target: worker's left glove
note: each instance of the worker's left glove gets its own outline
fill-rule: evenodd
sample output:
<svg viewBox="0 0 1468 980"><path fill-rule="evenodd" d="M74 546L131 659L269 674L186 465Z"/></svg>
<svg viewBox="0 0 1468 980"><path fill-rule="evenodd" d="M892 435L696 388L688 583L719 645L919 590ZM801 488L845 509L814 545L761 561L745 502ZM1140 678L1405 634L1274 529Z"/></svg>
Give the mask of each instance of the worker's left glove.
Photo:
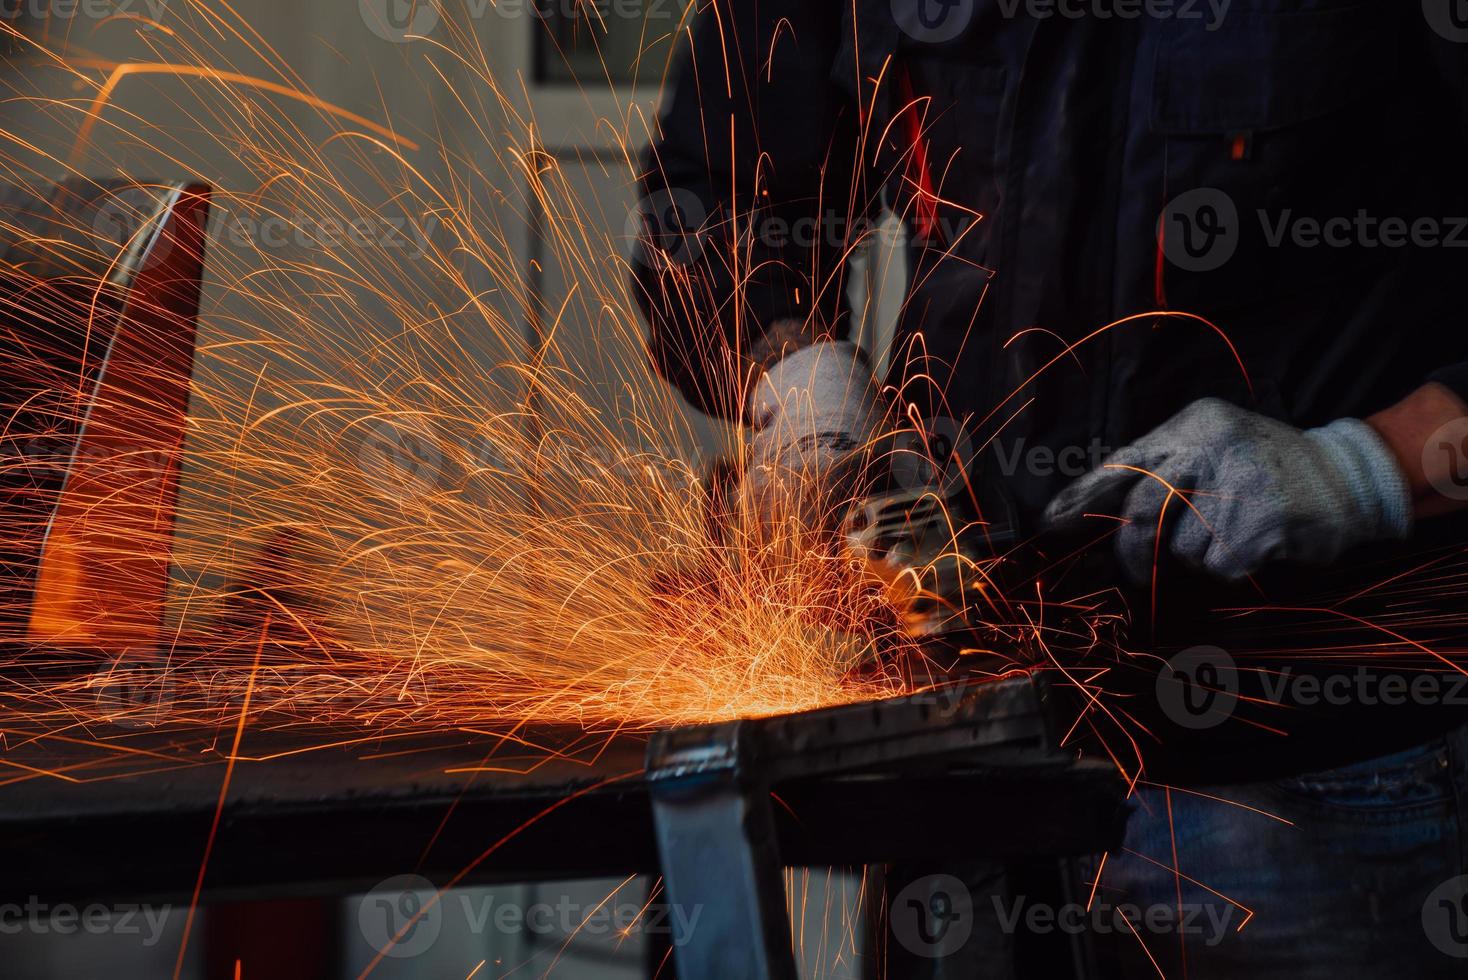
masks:
<svg viewBox="0 0 1468 980"><path fill-rule="evenodd" d="M745 492L754 519L767 527L794 520L794 527L808 532L834 531L852 498L860 495L861 478L884 420L878 386L866 357L851 341L820 342L788 354L769 368L751 390L747 412L752 424Z"/></svg>
<svg viewBox="0 0 1468 980"><path fill-rule="evenodd" d="M1391 450L1368 424L1350 417L1307 432L1212 398L1199 400L1137 442L1121 450L1059 494L1045 511L1051 526L1075 525L1087 514L1117 516L1127 521L1116 537L1117 554L1126 571L1137 581L1146 581L1157 557L1159 531L1165 547L1183 562L1229 580L1240 580L1272 561L1325 564L1352 547L1374 541L1406 538L1411 526L1412 502L1408 482Z"/></svg>

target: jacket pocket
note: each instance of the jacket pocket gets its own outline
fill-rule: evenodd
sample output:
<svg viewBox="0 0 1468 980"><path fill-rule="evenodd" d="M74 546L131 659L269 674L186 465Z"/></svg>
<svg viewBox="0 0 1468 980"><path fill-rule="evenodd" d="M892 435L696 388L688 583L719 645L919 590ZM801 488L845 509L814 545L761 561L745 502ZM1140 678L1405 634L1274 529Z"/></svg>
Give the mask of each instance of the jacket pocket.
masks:
<svg viewBox="0 0 1468 980"><path fill-rule="evenodd" d="M1392 71L1392 48L1386 36L1392 22L1383 4L1367 2L1344 7L1299 11L1233 10L1215 26L1178 18L1162 22L1154 73L1153 129L1171 136L1245 132L1266 133L1312 121L1341 110L1370 95Z"/></svg>
<svg viewBox="0 0 1468 980"><path fill-rule="evenodd" d="M1355 215L1386 217L1399 193L1402 162L1393 158L1392 100L1397 97L1398 10L1380 1L1345 5L1275 3L1275 9L1233 9L1214 30L1198 22L1174 20L1156 24L1149 127L1162 144L1164 189L1163 250L1172 261L1165 272L1171 304L1209 314L1379 269L1399 258L1357 243Z"/></svg>

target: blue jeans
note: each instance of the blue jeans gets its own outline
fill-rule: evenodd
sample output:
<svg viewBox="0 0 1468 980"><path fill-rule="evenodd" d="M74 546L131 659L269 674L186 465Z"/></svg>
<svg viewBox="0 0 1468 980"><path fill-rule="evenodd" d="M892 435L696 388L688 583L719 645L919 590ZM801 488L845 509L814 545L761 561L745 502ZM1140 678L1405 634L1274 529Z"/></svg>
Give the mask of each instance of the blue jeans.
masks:
<svg viewBox="0 0 1468 980"><path fill-rule="evenodd" d="M1468 877L1468 816L1468 728L1413 749L1335 770L1277 782L1203 790L1229 804L1178 791L1143 790L1127 833L1125 851L1110 858L1097 896L1112 902L1184 910L1184 916L1157 914L1161 928L1126 936L1117 944L1125 978L1158 976L1142 945L1167 976L1204 980L1333 980L1468 977Z"/></svg>
<svg viewBox="0 0 1468 980"><path fill-rule="evenodd" d="M1061 909L1045 908L1019 894L995 865L971 864L948 868L898 868L887 883L892 922L886 957L889 978L1013 980L1015 938L1032 929L1052 940L1058 931L1089 931L1108 974L1131 980L1186 977L1190 980L1426 980L1468 977L1468 732L1467 728L1410 750L1334 770L1281 781L1194 790L1139 789L1123 850L1109 856L1096 891ZM938 946L936 923L960 929Z"/></svg>

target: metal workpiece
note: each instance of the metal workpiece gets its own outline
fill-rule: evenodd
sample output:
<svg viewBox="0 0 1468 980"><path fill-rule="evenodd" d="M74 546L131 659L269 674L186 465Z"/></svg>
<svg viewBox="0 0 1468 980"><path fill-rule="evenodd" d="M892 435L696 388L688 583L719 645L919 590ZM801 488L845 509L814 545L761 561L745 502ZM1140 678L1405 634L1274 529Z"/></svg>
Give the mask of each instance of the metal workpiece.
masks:
<svg viewBox="0 0 1468 980"><path fill-rule="evenodd" d="M768 784L805 777L825 777L899 769L908 773L974 767L1068 768L1077 764L1075 753L1063 751L1054 744L1049 685L1040 677L1024 675L980 683L955 683L911 695L767 718L670 729L652 735L647 753L648 779L651 784L725 770L758 768L759 779Z"/></svg>
<svg viewBox="0 0 1468 980"><path fill-rule="evenodd" d="M760 750L773 780L894 768L931 770L944 764L1003 766L1063 766L1073 761L1073 755L1059 751L1052 743L1052 730L1047 712L1048 684L1029 675L1009 679L943 686L908 696L768 719L760 727Z"/></svg>

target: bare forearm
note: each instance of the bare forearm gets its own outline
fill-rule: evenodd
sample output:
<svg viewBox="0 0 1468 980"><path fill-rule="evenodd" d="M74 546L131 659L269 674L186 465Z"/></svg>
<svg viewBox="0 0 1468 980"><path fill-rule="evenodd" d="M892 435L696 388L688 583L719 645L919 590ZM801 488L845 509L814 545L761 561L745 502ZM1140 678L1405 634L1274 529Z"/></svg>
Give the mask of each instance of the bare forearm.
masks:
<svg viewBox="0 0 1468 980"><path fill-rule="evenodd" d="M1443 385L1431 383L1418 389L1397 404L1366 419L1392 450L1409 482L1413 494L1415 517L1424 518L1445 514L1468 507L1468 446L1468 408L1456 394Z"/></svg>

